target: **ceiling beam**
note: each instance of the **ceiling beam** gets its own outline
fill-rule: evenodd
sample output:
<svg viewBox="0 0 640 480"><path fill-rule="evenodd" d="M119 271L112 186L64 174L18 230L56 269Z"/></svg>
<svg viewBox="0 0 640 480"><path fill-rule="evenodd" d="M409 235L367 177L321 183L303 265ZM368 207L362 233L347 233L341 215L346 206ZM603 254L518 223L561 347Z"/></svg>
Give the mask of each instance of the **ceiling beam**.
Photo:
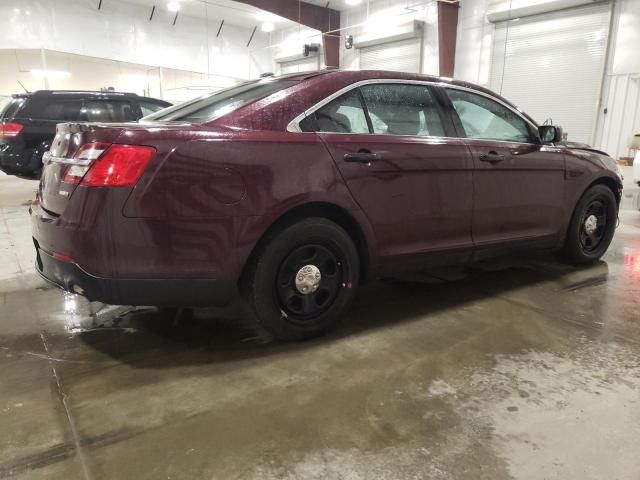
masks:
<svg viewBox="0 0 640 480"><path fill-rule="evenodd" d="M340 41L339 37L340 21L340 11L312 4L297 0L235 0L258 8L259 8L310 28L318 30L323 33L323 47L325 63L327 67L339 67L339 53ZM336 31L335 34L331 34L332 31Z"/></svg>
<svg viewBox="0 0 640 480"><path fill-rule="evenodd" d="M459 6L458 2L450 2L438 1L438 41L439 63L439 75L453 78L454 73L456 46Z"/></svg>

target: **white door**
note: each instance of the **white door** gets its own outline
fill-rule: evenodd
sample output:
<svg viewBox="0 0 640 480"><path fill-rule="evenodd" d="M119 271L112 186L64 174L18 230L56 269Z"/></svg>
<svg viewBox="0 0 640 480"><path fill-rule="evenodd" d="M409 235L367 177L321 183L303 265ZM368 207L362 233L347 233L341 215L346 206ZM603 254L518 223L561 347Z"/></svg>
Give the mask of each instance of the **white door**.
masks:
<svg viewBox="0 0 640 480"><path fill-rule="evenodd" d="M293 61L285 62L280 63L280 73L283 74L320 70L320 57L316 55L313 56L307 57L302 59Z"/></svg>
<svg viewBox="0 0 640 480"><path fill-rule="evenodd" d="M609 3L601 3L497 23L494 37L490 86L530 115L540 124L550 117L554 124L562 126L570 141L592 144L605 57L609 23Z"/></svg>
<svg viewBox="0 0 640 480"><path fill-rule="evenodd" d="M413 73L420 73L422 48L422 41L418 38L411 39L380 44L361 48L359 54L361 70L385 70L406 72Z"/></svg>

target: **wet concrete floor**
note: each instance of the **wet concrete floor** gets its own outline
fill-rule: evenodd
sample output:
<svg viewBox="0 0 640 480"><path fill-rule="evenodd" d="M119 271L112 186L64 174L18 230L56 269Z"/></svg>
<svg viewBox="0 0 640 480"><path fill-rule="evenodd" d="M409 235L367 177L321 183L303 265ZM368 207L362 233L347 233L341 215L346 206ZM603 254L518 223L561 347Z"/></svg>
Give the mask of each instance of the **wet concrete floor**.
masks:
<svg viewBox="0 0 640 480"><path fill-rule="evenodd" d="M315 341L286 345L263 342L233 320L233 313L201 310L171 316L152 310L95 305L47 286L32 271L33 256L26 205L37 183L0 175L0 478L37 479L472 479L640 479L640 211L624 210L615 240L604 260L586 268L567 267L546 256L514 259L367 285L344 322L331 334Z"/></svg>

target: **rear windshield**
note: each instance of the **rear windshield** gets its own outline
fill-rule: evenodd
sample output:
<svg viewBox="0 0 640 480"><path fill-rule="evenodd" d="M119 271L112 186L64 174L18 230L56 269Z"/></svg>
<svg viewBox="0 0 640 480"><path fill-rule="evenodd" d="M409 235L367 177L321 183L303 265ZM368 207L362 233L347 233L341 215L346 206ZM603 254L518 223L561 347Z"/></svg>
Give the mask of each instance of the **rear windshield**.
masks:
<svg viewBox="0 0 640 480"><path fill-rule="evenodd" d="M177 120L197 122L204 122L216 119L252 102L299 83L295 80L284 80L264 79L246 83L192 100L173 107L168 108L147 116L142 120Z"/></svg>
<svg viewBox="0 0 640 480"><path fill-rule="evenodd" d="M26 100L25 98L9 98L0 100L0 120L9 120L13 119L18 111L24 104Z"/></svg>

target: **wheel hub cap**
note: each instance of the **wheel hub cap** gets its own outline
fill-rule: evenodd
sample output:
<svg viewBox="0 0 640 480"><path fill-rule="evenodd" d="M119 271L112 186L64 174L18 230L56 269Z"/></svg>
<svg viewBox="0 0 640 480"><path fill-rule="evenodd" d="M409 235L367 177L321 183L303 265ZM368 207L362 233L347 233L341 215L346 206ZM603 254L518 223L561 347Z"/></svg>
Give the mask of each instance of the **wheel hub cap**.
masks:
<svg viewBox="0 0 640 480"><path fill-rule="evenodd" d="M318 288L322 277L319 269L314 265L305 265L297 273L295 277L295 285L298 292L304 295L314 293Z"/></svg>
<svg viewBox="0 0 640 480"><path fill-rule="evenodd" d="M584 228L586 233L590 235L594 233L597 229L598 225L597 217L595 215L591 215L586 218L586 219L584 223Z"/></svg>

